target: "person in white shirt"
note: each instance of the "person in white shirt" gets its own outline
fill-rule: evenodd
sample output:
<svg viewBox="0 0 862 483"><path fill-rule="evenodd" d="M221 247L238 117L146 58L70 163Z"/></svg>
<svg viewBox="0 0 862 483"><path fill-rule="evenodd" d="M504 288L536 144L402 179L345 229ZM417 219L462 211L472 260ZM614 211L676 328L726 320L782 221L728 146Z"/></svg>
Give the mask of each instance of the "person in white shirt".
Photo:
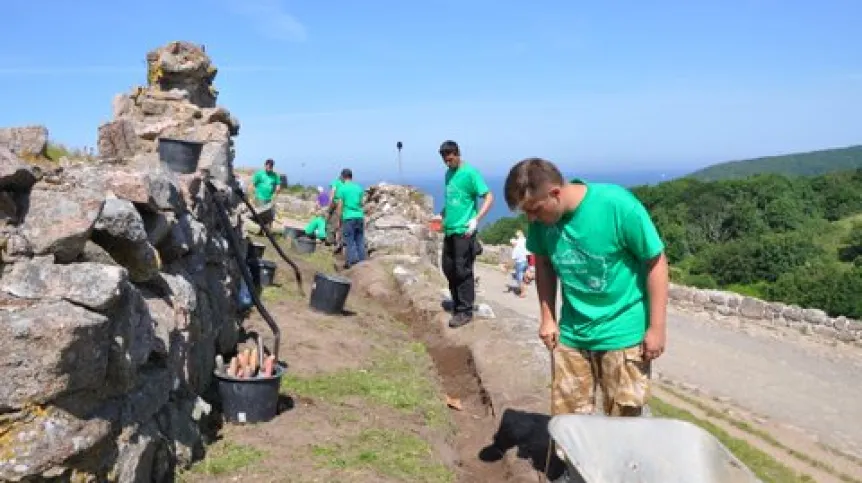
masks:
<svg viewBox="0 0 862 483"><path fill-rule="evenodd" d="M526 298L526 286L524 276L528 267L528 261L527 259L528 251L526 247L526 239L522 231L518 230L515 237L511 240L513 245L512 255L512 259L514 263L515 278L518 285L518 293L521 298Z"/></svg>

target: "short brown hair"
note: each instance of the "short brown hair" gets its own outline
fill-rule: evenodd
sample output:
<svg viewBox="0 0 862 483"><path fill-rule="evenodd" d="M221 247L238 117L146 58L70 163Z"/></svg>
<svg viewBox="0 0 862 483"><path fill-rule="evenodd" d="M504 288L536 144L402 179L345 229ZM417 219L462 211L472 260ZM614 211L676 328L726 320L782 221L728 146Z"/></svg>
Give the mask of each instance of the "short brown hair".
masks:
<svg viewBox="0 0 862 483"><path fill-rule="evenodd" d="M561 186L564 184L564 179L559 169L551 162L541 158L534 157L522 160L515 164L510 170L506 178L504 186L505 199L510 210L515 210L528 197L534 195L546 184Z"/></svg>

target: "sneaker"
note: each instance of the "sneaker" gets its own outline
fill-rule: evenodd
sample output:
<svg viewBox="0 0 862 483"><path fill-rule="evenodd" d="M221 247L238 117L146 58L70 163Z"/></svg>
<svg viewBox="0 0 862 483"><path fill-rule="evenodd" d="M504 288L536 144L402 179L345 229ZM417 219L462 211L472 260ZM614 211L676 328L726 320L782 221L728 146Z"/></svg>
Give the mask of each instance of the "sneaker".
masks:
<svg viewBox="0 0 862 483"><path fill-rule="evenodd" d="M465 325L471 322L473 318L472 315L461 313L453 315L448 324L450 328L457 328Z"/></svg>

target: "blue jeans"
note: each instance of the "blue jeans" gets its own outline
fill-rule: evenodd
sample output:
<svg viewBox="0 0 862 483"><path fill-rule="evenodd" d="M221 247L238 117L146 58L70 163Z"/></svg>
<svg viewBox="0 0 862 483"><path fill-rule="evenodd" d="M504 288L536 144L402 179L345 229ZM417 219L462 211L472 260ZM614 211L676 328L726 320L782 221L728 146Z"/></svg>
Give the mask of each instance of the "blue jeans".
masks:
<svg viewBox="0 0 862 483"><path fill-rule="evenodd" d="M365 260L366 256L364 230L364 219L350 219L342 221L342 237L345 245L346 263L348 267Z"/></svg>
<svg viewBox="0 0 862 483"><path fill-rule="evenodd" d="M525 261L522 262L520 261L515 263L514 270L515 268L515 278L518 283L523 283L524 276L528 267L528 263Z"/></svg>

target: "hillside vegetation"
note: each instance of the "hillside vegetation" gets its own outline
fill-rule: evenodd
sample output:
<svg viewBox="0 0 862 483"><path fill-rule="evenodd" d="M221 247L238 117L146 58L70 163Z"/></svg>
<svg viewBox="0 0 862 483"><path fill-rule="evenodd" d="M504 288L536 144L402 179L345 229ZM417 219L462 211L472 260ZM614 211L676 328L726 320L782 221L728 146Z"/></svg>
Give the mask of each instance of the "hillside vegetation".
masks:
<svg viewBox="0 0 862 483"><path fill-rule="evenodd" d="M811 152L772 156L743 160L726 162L713 165L692 173L687 176L703 181L711 181L742 178L758 174L780 174L790 176L814 176L832 172L856 169L862 167L862 145L841 148L821 150Z"/></svg>
<svg viewBox="0 0 862 483"><path fill-rule="evenodd" d="M672 265L672 277L675 282L705 288L722 288L770 300L823 309L830 314L862 318L862 241L862 169L806 178L764 174L743 179L708 182L685 178L650 186L635 187L631 190L647 207L667 245L667 255ZM526 220L522 217L502 219L481 232L481 239L488 243L506 243L515 229L526 227Z"/></svg>

